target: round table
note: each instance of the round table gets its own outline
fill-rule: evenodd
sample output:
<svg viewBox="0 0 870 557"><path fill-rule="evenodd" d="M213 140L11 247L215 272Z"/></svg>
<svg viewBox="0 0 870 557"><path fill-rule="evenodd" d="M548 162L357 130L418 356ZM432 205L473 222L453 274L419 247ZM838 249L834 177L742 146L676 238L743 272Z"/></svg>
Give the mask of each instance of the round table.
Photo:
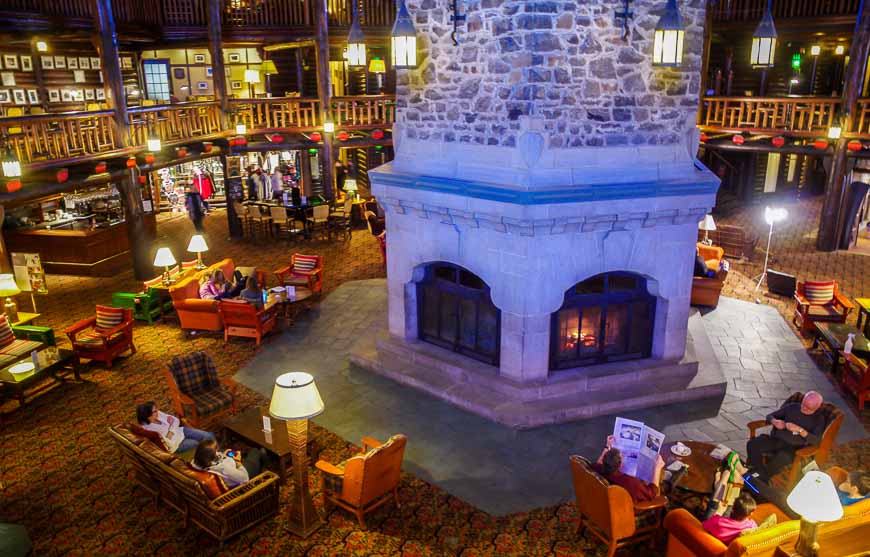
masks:
<svg viewBox="0 0 870 557"><path fill-rule="evenodd" d="M275 303L280 305L282 317L292 325L293 320L291 314L291 309L294 304L308 299L313 296L313 292L309 288L298 286L295 289L295 296L291 299L287 297L286 290L278 294L278 299ZM270 296L274 294L274 293L270 291Z"/></svg>
<svg viewBox="0 0 870 557"><path fill-rule="evenodd" d="M690 455L682 457L675 455L670 449L677 442L665 444L662 448L661 455L667 467L677 459L690 466L679 482L675 489L691 492L692 495L707 495L711 493L715 474L720 465L721 461L715 459L709 454L715 449L717 445L696 441L681 441L684 445L688 446L692 451ZM672 487L671 492L675 491Z"/></svg>

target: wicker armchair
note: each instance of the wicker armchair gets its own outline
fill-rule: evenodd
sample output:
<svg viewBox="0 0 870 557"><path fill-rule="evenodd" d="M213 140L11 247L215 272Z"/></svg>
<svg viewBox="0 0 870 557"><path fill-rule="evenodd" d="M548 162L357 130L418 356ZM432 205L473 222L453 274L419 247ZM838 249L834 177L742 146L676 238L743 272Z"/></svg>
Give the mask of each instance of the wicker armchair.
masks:
<svg viewBox="0 0 870 557"><path fill-rule="evenodd" d="M188 354L174 357L165 371L170 390L174 410L177 416L185 418L192 426L197 427L205 420L236 412L236 395L237 383L230 378L219 378L213 360L204 352L196 351Z"/></svg>
<svg viewBox="0 0 870 557"><path fill-rule="evenodd" d="M363 438L362 443L364 454L357 455L337 465L319 459L315 465L322 473L324 506L328 508L329 504L333 503L355 514L361 527L365 529L364 516L389 501L391 495L398 508L399 504L397 492L404 452L407 441L406 435L396 434L384 443L369 437Z"/></svg>

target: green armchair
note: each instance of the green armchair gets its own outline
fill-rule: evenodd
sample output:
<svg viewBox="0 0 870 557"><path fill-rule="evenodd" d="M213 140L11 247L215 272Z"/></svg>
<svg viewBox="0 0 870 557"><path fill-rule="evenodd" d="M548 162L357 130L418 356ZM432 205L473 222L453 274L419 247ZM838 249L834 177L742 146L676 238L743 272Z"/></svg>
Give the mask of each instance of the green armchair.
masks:
<svg viewBox="0 0 870 557"><path fill-rule="evenodd" d="M17 340L24 340L40 342L45 346L52 346L56 345L54 330L48 327L29 325L23 325L19 326L12 326L13 332Z"/></svg>
<svg viewBox="0 0 870 557"><path fill-rule="evenodd" d="M112 306L118 308L132 309L134 319L139 320L146 321L150 324L165 312L171 312L173 309L173 304L171 298L167 297L162 297L160 291L149 287L144 292L136 293L119 292L112 295ZM163 307L161 312L161 303L162 301Z"/></svg>

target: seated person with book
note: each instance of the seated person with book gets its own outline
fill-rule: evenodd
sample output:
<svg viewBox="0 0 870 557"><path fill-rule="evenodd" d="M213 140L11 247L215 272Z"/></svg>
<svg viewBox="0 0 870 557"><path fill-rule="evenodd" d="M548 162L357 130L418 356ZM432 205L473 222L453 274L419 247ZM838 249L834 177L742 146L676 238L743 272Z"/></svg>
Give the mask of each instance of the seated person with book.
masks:
<svg viewBox="0 0 870 557"><path fill-rule="evenodd" d="M255 277L251 276L247 277L246 286L244 290L240 294L240 298L245 301L254 305L257 310L262 309L264 304L263 297L263 290L259 286Z"/></svg>
<svg viewBox="0 0 870 557"><path fill-rule="evenodd" d="M241 451L226 450L220 453L217 443L214 439L201 441L197 446L192 465L195 469L211 472L222 478L229 489L248 482L251 478L261 473L266 454L265 448L250 449L243 460Z"/></svg>
<svg viewBox="0 0 870 557"><path fill-rule="evenodd" d="M593 466L594 470L610 482L626 489L635 503L655 499L659 494L659 488L664 462L660 455L657 456L652 483L648 483L620 471L622 464L622 456L620 450L612 447L614 436L610 435L607 439L606 445L597 461Z"/></svg>
<svg viewBox="0 0 870 557"><path fill-rule="evenodd" d="M702 523L704 529L723 543L727 545L737 537L745 530L758 527L758 524L750 517L756 508L756 503L752 496L746 493L742 493L734 502L730 515L728 517L718 514L713 515Z"/></svg>
<svg viewBox="0 0 870 557"><path fill-rule="evenodd" d="M207 440L212 440L216 439L213 433L181 425L179 418L164 413L158 409L155 401L149 401L137 406L137 420L142 428L159 434L164 445L170 453L181 453L195 448L200 441Z"/></svg>
<svg viewBox="0 0 870 557"><path fill-rule="evenodd" d="M847 506L861 501L870 497L870 475L860 471L854 471L849 473L847 480L838 486L838 495L843 506Z"/></svg>

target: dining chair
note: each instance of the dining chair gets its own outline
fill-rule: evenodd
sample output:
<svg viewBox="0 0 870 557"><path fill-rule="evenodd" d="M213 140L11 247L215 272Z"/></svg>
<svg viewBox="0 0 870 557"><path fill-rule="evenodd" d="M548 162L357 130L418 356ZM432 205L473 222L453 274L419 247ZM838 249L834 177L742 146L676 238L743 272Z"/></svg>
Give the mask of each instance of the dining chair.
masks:
<svg viewBox="0 0 870 557"><path fill-rule="evenodd" d="M328 234L329 208L328 204L324 204L313 207L313 213L311 217L308 217L307 221L313 232L314 231L319 231L323 234Z"/></svg>
<svg viewBox="0 0 870 557"><path fill-rule="evenodd" d="M282 231L282 229L287 232L289 238L290 233L291 220L288 216L285 207L270 207L270 211L273 227L277 229L279 236Z"/></svg>
<svg viewBox="0 0 870 557"><path fill-rule="evenodd" d="M256 205L250 205L248 208L252 226L252 236L256 235L255 230L263 230L264 233L268 232L269 235L272 235L271 224L272 219L271 215L264 215L262 212L260 207Z"/></svg>

